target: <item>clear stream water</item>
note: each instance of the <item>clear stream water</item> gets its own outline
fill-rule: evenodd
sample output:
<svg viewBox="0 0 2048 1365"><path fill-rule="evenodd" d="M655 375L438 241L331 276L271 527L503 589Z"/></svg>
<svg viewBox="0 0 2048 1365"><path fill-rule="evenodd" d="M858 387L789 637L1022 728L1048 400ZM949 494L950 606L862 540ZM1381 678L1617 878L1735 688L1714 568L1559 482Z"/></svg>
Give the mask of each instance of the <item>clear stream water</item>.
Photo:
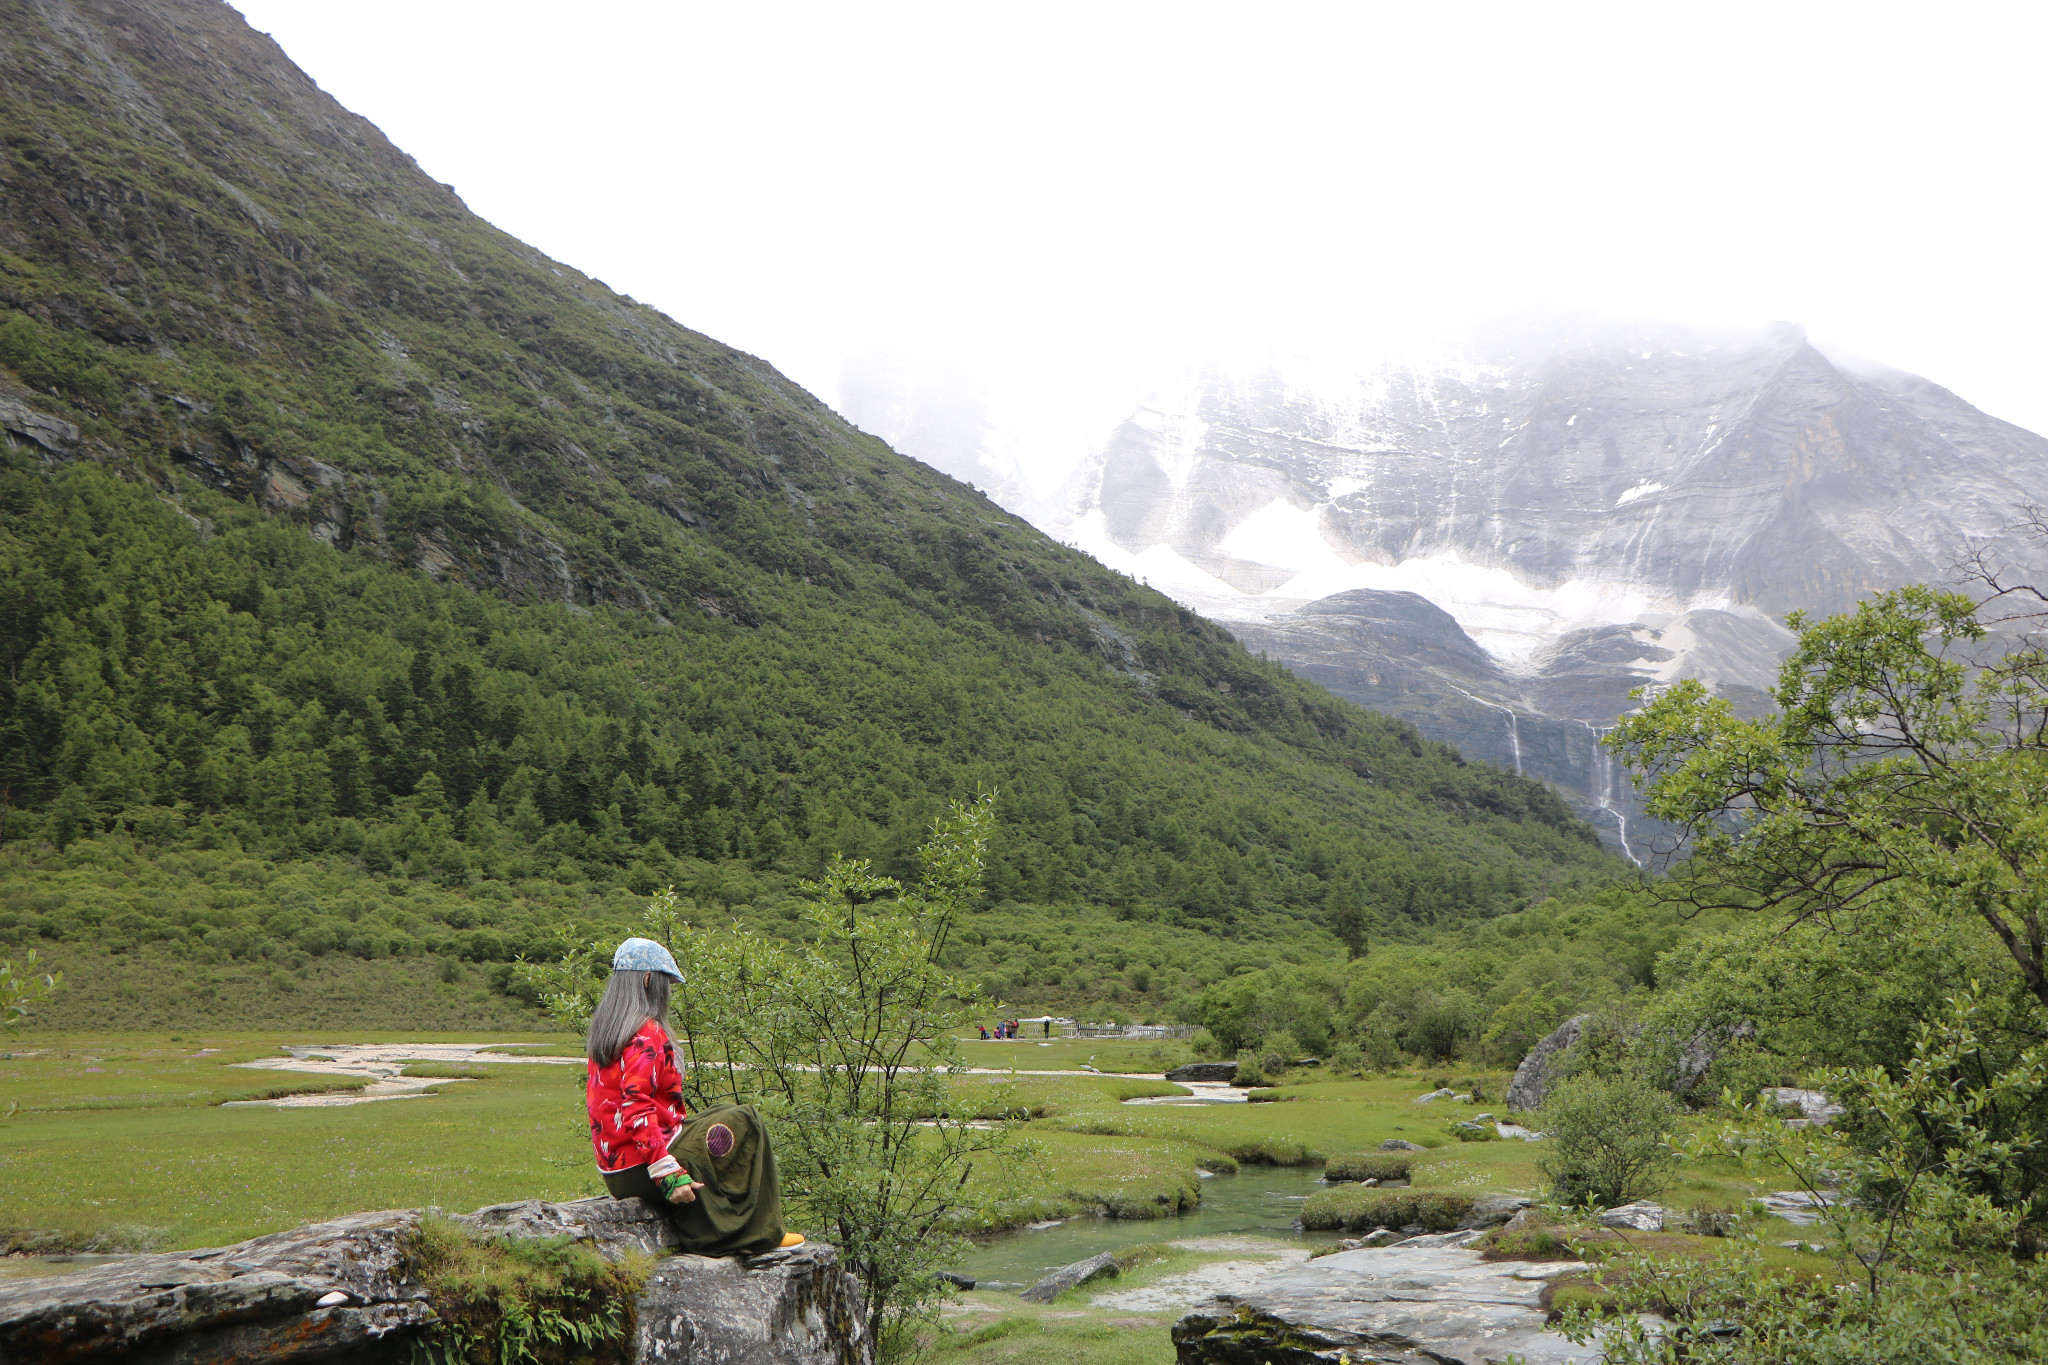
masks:
<svg viewBox="0 0 2048 1365"><path fill-rule="evenodd" d="M1316 1246L1338 1240L1345 1234L1300 1231L1294 1225L1304 1199L1323 1187L1320 1168L1243 1166L1237 1174L1203 1178L1199 1207L1193 1212L1156 1220L1117 1220L1095 1217L1073 1218L1050 1227L998 1234L953 1268L988 1288L1025 1288L1058 1267L1104 1252L1139 1243L1162 1242L1192 1237L1261 1236Z"/></svg>

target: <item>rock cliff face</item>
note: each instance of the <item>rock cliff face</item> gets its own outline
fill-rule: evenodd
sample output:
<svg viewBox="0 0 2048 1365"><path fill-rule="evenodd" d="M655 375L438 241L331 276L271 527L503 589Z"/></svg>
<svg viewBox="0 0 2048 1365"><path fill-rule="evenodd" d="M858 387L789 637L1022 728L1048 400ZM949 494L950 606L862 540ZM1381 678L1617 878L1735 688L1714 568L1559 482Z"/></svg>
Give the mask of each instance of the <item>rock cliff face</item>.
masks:
<svg viewBox="0 0 2048 1365"><path fill-rule="evenodd" d="M1754 336L1710 336L1674 328L1564 332L1478 349L1456 368L1380 371L1340 383L1208 374L1141 407L1077 475L1065 536L1231 627L1242 639L1351 699L1404 717L1471 756L1556 781L1611 841L1643 860L1654 842L1626 785L1595 743L1641 685L1697 676L1749 711L1760 710L1791 637L1780 623L1788 611L1838 612L1877 588L1952 578L1955 561L1973 543L2029 568L2041 552L2007 529L2048 476L2048 441L1979 412L1949 392L1907 373L1831 360L1789 325Z"/></svg>
<svg viewBox="0 0 2048 1365"><path fill-rule="evenodd" d="M221 1248L128 1258L74 1274L0 1282L0 1360L19 1365L121 1361L136 1365L207 1365L246 1361L399 1362L413 1359L414 1345L437 1318L427 1287L414 1276L408 1250L420 1210L362 1213ZM659 1256L636 1308L637 1330L630 1359L645 1365L871 1365L874 1347L864 1336L859 1287L828 1246L816 1244L748 1259L661 1255L675 1244L668 1223L642 1201L598 1198L557 1205L533 1201L489 1207L458 1221L481 1234L514 1237L571 1235L606 1250L630 1249Z"/></svg>

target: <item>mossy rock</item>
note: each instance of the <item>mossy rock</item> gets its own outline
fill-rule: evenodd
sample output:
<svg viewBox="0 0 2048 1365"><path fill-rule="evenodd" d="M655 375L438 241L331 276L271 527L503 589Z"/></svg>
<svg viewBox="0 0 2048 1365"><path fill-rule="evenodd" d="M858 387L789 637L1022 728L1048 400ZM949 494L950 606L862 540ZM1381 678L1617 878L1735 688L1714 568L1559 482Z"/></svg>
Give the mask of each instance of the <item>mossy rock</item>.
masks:
<svg viewBox="0 0 2048 1365"><path fill-rule="evenodd" d="M1386 1190L1347 1185L1312 1194L1304 1204L1301 1217L1303 1229L1364 1232L1383 1227L1396 1229L1418 1224L1432 1232L1453 1231L1470 1211L1474 1201L1467 1195L1450 1191L1405 1189Z"/></svg>
<svg viewBox="0 0 2048 1365"><path fill-rule="evenodd" d="M1331 1158L1325 1167L1324 1178L1332 1182L1406 1180L1410 1178L1411 1156L1376 1152L1344 1155Z"/></svg>

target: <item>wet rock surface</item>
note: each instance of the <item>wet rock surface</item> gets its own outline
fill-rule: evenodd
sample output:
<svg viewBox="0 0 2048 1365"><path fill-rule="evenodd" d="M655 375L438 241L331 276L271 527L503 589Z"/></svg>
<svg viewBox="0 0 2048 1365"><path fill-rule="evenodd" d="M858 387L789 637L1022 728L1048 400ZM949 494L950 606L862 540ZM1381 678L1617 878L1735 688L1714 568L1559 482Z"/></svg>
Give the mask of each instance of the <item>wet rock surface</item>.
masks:
<svg viewBox="0 0 2048 1365"><path fill-rule="evenodd" d="M1179 1365L1319 1365L1329 1362L1384 1362L1388 1365L1491 1365L1513 1356L1532 1365L1588 1365L1599 1358L1596 1347L1579 1347L1546 1328L1541 1296L1554 1268L1533 1262L1487 1262L1458 1242L1475 1234L1447 1234L1388 1247L1344 1251L1279 1270L1234 1294L1223 1295L1185 1314L1171 1329Z"/></svg>
<svg viewBox="0 0 2048 1365"><path fill-rule="evenodd" d="M409 1360L422 1331L437 1319L426 1288L412 1273L410 1247L422 1210L387 1210L313 1224L226 1247L126 1258L70 1274L0 1282L0 1359L14 1365L115 1361L139 1365L208 1365L212 1362L376 1362ZM633 1360L670 1365L872 1365L873 1347L864 1337L859 1287L829 1246L814 1244L753 1258L661 1257L640 1300ZM571 1236L610 1251L634 1250L660 1256L674 1247L674 1233L656 1208L641 1201L598 1198L559 1204L530 1201L492 1206L454 1220L480 1234L515 1237Z"/></svg>

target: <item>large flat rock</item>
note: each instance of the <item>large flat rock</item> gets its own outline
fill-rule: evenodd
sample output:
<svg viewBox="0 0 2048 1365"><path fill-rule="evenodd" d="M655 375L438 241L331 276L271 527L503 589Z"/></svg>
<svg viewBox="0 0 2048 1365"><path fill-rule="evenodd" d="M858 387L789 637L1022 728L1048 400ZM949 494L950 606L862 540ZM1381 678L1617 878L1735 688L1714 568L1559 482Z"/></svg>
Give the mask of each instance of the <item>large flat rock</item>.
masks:
<svg viewBox="0 0 2048 1365"><path fill-rule="evenodd" d="M1547 1328L1540 1295L1555 1268L1529 1262L1486 1262L1475 1252L1456 1245L1413 1245L1342 1252L1281 1269L1234 1294L1219 1297L1182 1317L1172 1329L1179 1365L1361 1365L1496 1365L1512 1356L1531 1365L1589 1365L1600 1358L1597 1349L1577 1346Z"/></svg>
<svg viewBox="0 0 2048 1365"><path fill-rule="evenodd" d="M437 1319L426 1288L412 1274L408 1248L423 1211L391 1209L310 1225L225 1247L132 1257L69 1274L0 1282L0 1361L10 1365L67 1365L119 1361L127 1365L225 1365L229 1362L313 1362L359 1365L410 1360L421 1331ZM873 1344L865 1338L860 1288L831 1247L817 1243L749 1259L661 1255L675 1246L674 1235L658 1210L642 1201L598 1198L559 1204L530 1201L492 1206L456 1220L478 1233L515 1237L572 1236L612 1253L631 1249L660 1257L638 1303L634 1360L666 1365L873 1365Z"/></svg>

